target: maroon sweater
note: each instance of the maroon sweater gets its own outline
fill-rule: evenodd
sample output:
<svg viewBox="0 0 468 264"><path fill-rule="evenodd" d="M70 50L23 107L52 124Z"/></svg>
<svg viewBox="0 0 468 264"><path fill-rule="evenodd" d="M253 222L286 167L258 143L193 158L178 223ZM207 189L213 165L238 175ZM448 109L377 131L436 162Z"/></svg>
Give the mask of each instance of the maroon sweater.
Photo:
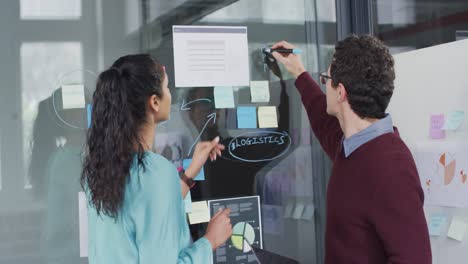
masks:
<svg viewBox="0 0 468 264"><path fill-rule="evenodd" d="M326 252L325 263L330 264L353 263L385 264L390 263L421 264L431 263L431 251L427 225L423 209L424 196L414 161L410 152L395 127L395 133L384 134L362 145L347 158L345 158L342 145L343 133L337 119L326 114L326 96L306 71L297 78L296 85L300 93L313 130L321 145L333 162L333 166L327 192Z"/></svg>

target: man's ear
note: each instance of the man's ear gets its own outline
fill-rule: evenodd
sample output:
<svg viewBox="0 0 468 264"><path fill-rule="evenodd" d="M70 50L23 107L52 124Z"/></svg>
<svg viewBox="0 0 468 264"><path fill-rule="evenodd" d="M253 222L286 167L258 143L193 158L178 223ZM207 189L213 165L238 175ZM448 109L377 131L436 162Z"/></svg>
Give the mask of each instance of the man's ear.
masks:
<svg viewBox="0 0 468 264"><path fill-rule="evenodd" d="M341 83L339 83L337 88L338 98L339 102L343 102L347 100L347 92L343 84Z"/></svg>

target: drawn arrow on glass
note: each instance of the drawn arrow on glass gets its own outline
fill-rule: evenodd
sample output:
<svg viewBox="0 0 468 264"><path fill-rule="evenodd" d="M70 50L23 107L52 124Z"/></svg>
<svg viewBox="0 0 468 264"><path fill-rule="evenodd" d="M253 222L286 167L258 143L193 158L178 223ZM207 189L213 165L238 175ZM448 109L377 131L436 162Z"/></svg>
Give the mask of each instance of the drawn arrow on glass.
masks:
<svg viewBox="0 0 468 264"><path fill-rule="evenodd" d="M210 99L206 98L201 98L199 99L195 99L197 100L190 101L187 103L185 103L185 100L183 100L181 108L181 110L190 110L191 108L187 106L195 102L201 101L205 101L211 103L212 101Z"/></svg>
<svg viewBox="0 0 468 264"><path fill-rule="evenodd" d="M216 122L216 113L214 112L207 116L208 118L208 119L200 132L198 136L195 140L191 146L187 154L189 157L191 153L193 148L200 138L202 133L203 133L210 121L213 120L213 124L217 123Z"/></svg>

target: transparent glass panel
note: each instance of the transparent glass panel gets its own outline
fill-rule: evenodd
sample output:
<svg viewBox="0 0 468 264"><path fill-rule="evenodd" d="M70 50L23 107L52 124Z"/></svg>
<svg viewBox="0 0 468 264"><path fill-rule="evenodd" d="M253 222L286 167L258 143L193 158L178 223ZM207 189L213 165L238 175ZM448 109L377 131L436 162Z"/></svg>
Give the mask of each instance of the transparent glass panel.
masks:
<svg viewBox="0 0 468 264"><path fill-rule="evenodd" d="M66 20L73 19L79 19L81 16L81 0L69 0L65 1L57 0L20 0L20 18L26 20L58 20L62 19Z"/></svg>
<svg viewBox="0 0 468 264"><path fill-rule="evenodd" d="M223 26L246 26L248 30L248 66L251 81L267 81L271 99L262 103L253 103L249 86L233 86L235 109L217 109L213 103L215 87L176 87L171 83L173 105L170 121L159 127L156 134L155 150L177 164L190 157L188 153L192 144L200 139L207 140L219 135L223 144L230 147L233 142L247 142L250 138L245 133L259 133L264 136L273 136L276 132L288 135L291 143L285 154L267 161L258 158L273 151L266 145L259 144L250 151L259 159L247 162L226 152L215 162L204 166L205 180L199 183L191 192L193 201L259 195L261 202L263 241L263 249L306 263L321 263L320 258L317 254L317 244L323 242L323 235L316 235L317 205L315 198L324 199L313 191L324 186L314 186L315 177L327 177L326 164L315 154L320 151L317 143L312 143L312 135L306 114L302 106L300 96L294 87L294 79L280 65L276 74L264 66L261 49L283 39L293 43L303 50L302 56L307 67L314 74L328 66L336 39L335 1L274 1L270 0L258 1L241 0L237 1L225 1L225 5L206 5L200 4L184 9L185 4L180 4L167 13L181 14L185 16L168 18L164 15L155 18L151 9L146 31L142 34L153 41L144 42L144 47L165 64L171 81L174 75L173 38L172 25ZM238 129L236 108L246 106L256 107L265 106L276 106L279 122L277 129ZM191 225L193 240L203 236L207 224ZM222 261L226 248L236 247L229 242L216 252ZM181 104L191 102L190 110L182 109ZM152 10L161 1L149 1ZM320 173L313 173L313 158ZM159 32L160 37L154 42L154 32ZM216 113L216 123L208 117Z"/></svg>
<svg viewBox="0 0 468 264"><path fill-rule="evenodd" d="M449 42L468 37L468 2L464 0L437 1L419 0L399 0L393 1L373 0L374 26L374 34L384 41L391 49L391 53L398 53L432 46Z"/></svg>
<svg viewBox="0 0 468 264"><path fill-rule="evenodd" d="M279 149L285 153L270 161L246 162L230 157L205 165L206 181L200 182L192 194L194 200L260 195L261 205L264 249L298 260L302 263L321 263L324 223L324 199L327 165L313 136L292 77L280 66L281 74L277 71L265 70L261 48L280 40L288 40L303 50L302 56L306 66L314 76L327 67L336 37L335 1L224 0L220 1L160 0L99 0L93 1L22 0L18 1L0 1L1 30L0 47L0 179L0 263L87 263L87 257L80 254L86 246L85 235L80 231L78 193L81 189L79 178L81 171L82 154L87 128L87 106L91 101L97 74L122 55L148 51L166 65L173 97L171 120L159 126L154 150L180 165L198 136L203 140L219 135L226 146L235 138L242 139L245 132L261 132L262 137L284 132L289 141L289 148ZM233 87L235 106L275 106L278 117L278 129L243 130L237 127L237 109L217 109L211 104L194 104L190 112L181 109L181 102L203 98L213 99L213 87L174 88L174 64L172 34L172 25L227 26L246 26L248 30L248 69L251 81L267 81L271 99L263 103L252 103L249 86ZM193 240L204 234L206 225L191 225ZM264 145L251 152L269 156L271 150ZM216 123L208 122L208 115L216 113Z"/></svg>

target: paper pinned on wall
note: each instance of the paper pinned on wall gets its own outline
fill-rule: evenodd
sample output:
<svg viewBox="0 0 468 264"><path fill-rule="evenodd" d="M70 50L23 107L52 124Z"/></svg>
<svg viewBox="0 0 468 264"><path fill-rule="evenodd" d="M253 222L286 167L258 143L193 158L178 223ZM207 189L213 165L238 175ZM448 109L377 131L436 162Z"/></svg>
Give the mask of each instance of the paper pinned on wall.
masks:
<svg viewBox="0 0 468 264"><path fill-rule="evenodd" d="M436 115L431 115L430 120L430 137L433 139L441 139L445 138L445 131L441 128L445 125L444 124L445 119L444 114L434 114Z"/></svg>
<svg viewBox="0 0 468 264"><path fill-rule="evenodd" d="M305 208L302 217L302 219L310 221L313 219L314 214L315 210L315 206L312 204L308 204Z"/></svg>
<svg viewBox="0 0 468 264"><path fill-rule="evenodd" d="M79 241L80 253L80 257L88 257L88 223L87 204L87 200L86 196L84 192L79 192L78 195L78 199L79 205L78 203L79 217Z"/></svg>
<svg viewBox="0 0 468 264"><path fill-rule="evenodd" d="M440 236L442 232L442 231L446 224L447 216L445 215L432 215L429 221L429 227L428 225L429 230L429 234L432 236Z"/></svg>
<svg viewBox="0 0 468 264"><path fill-rule="evenodd" d="M425 196L425 204L429 205L468 208L468 194L467 190L468 186L468 143L461 141L456 141L438 142L430 141L417 143L414 150L414 156Z"/></svg>
<svg viewBox="0 0 468 264"><path fill-rule="evenodd" d="M192 212L188 214L190 224L195 224L209 222L210 220L210 212L207 203L207 201L201 201L197 202L193 202L192 205Z"/></svg>
<svg viewBox="0 0 468 264"><path fill-rule="evenodd" d="M75 109L84 108L85 106L84 86L81 84L77 84L79 85L64 85L61 87L62 95L62 108L65 109Z"/></svg>
<svg viewBox="0 0 468 264"><path fill-rule="evenodd" d="M241 129L253 128L257 128L257 118L256 107L254 106L239 106L237 109L237 127Z"/></svg>
<svg viewBox="0 0 468 264"><path fill-rule="evenodd" d="M305 205L302 203L297 203L294 210L293 215L293 219L297 219L296 220L301 218L304 211Z"/></svg>
<svg viewBox="0 0 468 264"><path fill-rule="evenodd" d="M462 219L455 217L453 219L447 235L448 237L456 240L461 242L462 241L463 241L465 234L468 228L468 226L467 222Z"/></svg>
<svg viewBox="0 0 468 264"><path fill-rule="evenodd" d="M292 203L288 203L284 211L284 218L288 218L292 217L293 212L294 208L294 204Z"/></svg>
<svg viewBox="0 0 468 264"><path fill-rule="evenodd" d="M204 167L202 166L200 171L194 179L196 181L203 181L205 180ZM187 169L190 165L192 161L192 159L184 159L183 162L183 166L184 170L188 170Z"/></svg>
<svg viewBox="0 0 468 264"><path fill-rule="evenodd" d="M270 100L269 82L267 81L251 81L250 84L251 101L254 102L269 102Z"/></svg>
<svg viewBox="0 0 468 264"><path fill-rule="evenodd" d="M447 130L455 130L459 128L463 122L464 118L464 111L451 111L446 115L444 124L442 128L442 129Z"/></svg>
<svg viewBox="0 0 468 264"><path fill-rule="evenodd" d="M233 108L235 107L234 98L233 88L229 86L216 86L218 87L214 87L214 93L215 107L216 109L227 108Z"/></svg>
<svg viewBox="0 0 468 264"><path fill-rule="evenodd" d="M258 108L258 114L259 128L278 128L278 124L276 106L262 106Z"/></svg>
<svg viewBox="0 0 468 264"><path fill-rule="evenodd" d="M233 86L248 86L250 78L249 73L249 57L247 33L247 27L204 26L196 25L197 26L174 25L172 30L173 36L175 79L175 87L182 87Z"/></svg>
<svg viewBox="0 0 468 264"><path fill-rule="evenodd" d="M184 197L184 202L185 212L187 213L191 213L192 211L192 204L191 193L189 190L188 193L187 192L185 199Z"/></svg>

